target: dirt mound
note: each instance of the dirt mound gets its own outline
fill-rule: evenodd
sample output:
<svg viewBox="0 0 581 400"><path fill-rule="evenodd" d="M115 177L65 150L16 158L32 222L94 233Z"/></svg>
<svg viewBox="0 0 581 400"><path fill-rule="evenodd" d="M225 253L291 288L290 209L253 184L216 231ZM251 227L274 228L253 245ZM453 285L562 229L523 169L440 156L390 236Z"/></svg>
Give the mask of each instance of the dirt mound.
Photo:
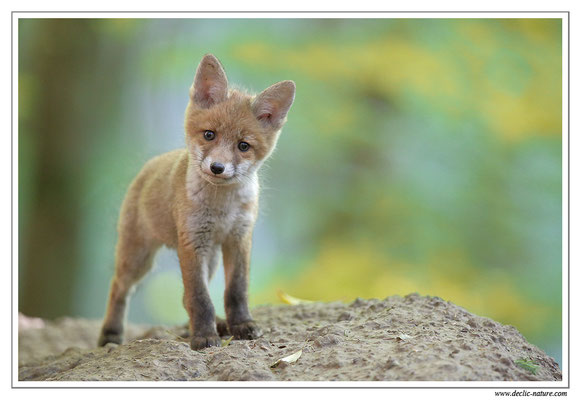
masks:
<svg viewBox="0 0 581 400"><path fill-rule="evenodd" d="M315 303L292 306L262 306L253 310L253 315L264 331L264 336L256 340L244 341L233 340L225 347L193 351L189 347L184 327L167 328L161 327L129 326L127 343L120 346L110 344L103 348L95 348L100 322L68 318L30 323L23 319L19 331L19 380L87 381L120 380L124 381L233 380L332 381L391 380L471 380L504 381L532 380L551 381L563 379L556 361L527 341L516 329L470 313L460 307L436 297L423 297L413 293L405 297L394 296L381 300L356 300L350 304L336 303ZM295 362L281 362L273 367L277 360L300 351L300 357Z"/></svg>

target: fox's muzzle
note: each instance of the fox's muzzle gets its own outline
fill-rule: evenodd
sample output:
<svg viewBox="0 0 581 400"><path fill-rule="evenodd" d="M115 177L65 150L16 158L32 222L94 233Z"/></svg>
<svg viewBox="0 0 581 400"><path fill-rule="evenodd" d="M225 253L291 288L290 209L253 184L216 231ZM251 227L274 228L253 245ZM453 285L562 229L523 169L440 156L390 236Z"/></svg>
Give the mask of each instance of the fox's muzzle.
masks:
<svg viewBox="0 0 581 400"><path fill-rule="evenodd" d="M224 172L225 168L225 166L221 163L217 162L213 162L210 166L210 169L213 174L218 175Z"/></svg>

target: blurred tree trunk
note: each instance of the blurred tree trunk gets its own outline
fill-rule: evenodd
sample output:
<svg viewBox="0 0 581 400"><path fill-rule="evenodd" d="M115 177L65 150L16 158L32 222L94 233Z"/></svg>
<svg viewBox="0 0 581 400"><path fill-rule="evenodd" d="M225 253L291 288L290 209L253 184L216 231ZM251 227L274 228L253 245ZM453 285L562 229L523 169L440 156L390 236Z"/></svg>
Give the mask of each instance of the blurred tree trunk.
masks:
<svg viewBox="0 0 581 400"><path fill-rule="evenodd" d="M92 24L84 20L68 20L48 19L44 20L20 20L19 31L19 78L21 83L25 79L28 84L19 86L19 189L26 184L31 190L24 197L20 189L19 232L19 310L25 314L49 318L70 314L75 289L73 283L80 267L79 234L80 219L79 188L82 183L83 158L84 154L81 131L84 125L76 112L77 104L90 94L79 95L83 89L83 72L94 61L97 36L93 33ZM20 182L21 179L29 179L33 182ZM22 51L24 46L28 46L27 51Z"/></svg>

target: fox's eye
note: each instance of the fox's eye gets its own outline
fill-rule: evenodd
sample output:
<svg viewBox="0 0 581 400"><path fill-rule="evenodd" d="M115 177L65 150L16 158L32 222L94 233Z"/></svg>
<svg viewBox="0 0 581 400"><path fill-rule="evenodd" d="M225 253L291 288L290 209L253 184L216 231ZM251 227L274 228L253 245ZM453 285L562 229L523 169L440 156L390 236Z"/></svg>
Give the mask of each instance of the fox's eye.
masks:
<svg viewBox="0 0 581 400"><path fill-rule="evenodd" d="M209 141L213 140L215 138L215 134L214 132L210 130L206 130L204 133L204 138Z"/></svg>
<svg viewBox="0 0 581 400"><path fill-rule="evenodd" d="M243 152L245 152L249 150L250 146L247 142L240 142L238 145L239 150Z"/></svg>

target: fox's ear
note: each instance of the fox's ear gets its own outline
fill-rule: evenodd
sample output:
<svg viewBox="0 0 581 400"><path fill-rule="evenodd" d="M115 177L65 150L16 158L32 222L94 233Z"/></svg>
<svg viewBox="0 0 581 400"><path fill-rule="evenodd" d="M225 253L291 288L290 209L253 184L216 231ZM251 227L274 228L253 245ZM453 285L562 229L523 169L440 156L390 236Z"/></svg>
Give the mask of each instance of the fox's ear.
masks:
<svg viewBox="0 0 581 400"><path fill-rule="evenodd" d="M206 54L203 58L198 66L192 87L190 89L190 97L195 103L204 108L208 108L226 99L228 95L228 82L225 72L218 59L213 54Z"/></svg>
<svg viewBox="0 0 581 400"><path fill-rule="evenodd" d="M252 104L252 110L257 119L266 125L276 128L281 127L285 120L287 114L294 100L296 86L293 81L287 80L275 84L266 89L255 98Z"/></svg>

